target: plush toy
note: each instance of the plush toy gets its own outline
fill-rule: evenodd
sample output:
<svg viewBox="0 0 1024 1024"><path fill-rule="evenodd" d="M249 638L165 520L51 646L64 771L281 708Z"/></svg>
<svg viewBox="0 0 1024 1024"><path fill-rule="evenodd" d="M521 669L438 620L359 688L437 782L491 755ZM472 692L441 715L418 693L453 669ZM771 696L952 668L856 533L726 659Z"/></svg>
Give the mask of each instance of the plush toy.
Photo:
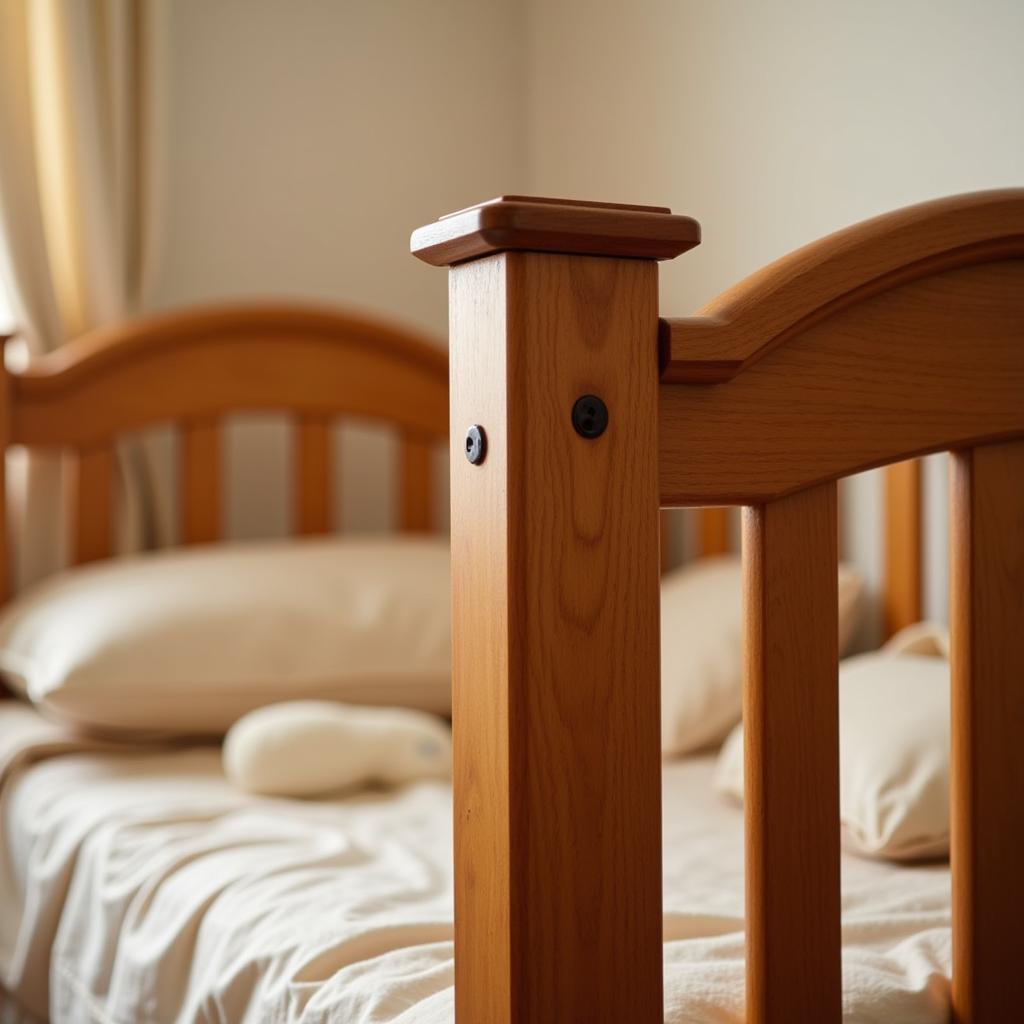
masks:
<svg viewBox="0 0 1024 1024"><path fill-rule="evenodd" d="M294 701L265 706L242 717L228 732L223 747L224 772L230 781L243 790L264 795L311 797L360 788L371 784L398 785L421 778L450 778L452 761L450 729L441 719L423 712L405 709L360 707L325 701Z"/></svg>

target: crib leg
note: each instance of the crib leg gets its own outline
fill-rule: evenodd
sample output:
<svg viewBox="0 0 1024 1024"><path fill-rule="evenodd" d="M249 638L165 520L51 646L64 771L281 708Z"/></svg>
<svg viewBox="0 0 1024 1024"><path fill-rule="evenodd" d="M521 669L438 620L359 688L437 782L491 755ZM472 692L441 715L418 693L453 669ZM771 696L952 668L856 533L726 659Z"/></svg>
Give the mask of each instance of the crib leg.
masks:
<svg viewBox="0 0 1024 1024"><path fill-rule="evenodd" d="M652 260L518 252L493 255L451 269L452 538L454 642L456 1017L459 1024L654 1023L662 1020L657 423L657 270ZM607 405L608 429L591 439L573 429L573 404L589 393ZM486 433L487 455L477 465L466 459L466 431L474 423Z"/></svg>

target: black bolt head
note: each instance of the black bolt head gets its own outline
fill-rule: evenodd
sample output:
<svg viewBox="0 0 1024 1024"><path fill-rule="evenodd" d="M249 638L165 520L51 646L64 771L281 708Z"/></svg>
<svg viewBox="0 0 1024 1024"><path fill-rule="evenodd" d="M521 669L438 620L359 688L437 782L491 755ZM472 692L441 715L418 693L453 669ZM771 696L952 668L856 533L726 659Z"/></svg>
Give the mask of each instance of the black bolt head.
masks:
<svg viewBox="0 0 1024 1024"><path fill-rule="evenodd" d="M572 421L574 428L579 435L587 439L594 439L600 437L605 431L608 425L609 415L607 407L603 400L597 396L586 394L577 399L573 406L572 413Z"/></svg>
<svg viewBox="0 0 1024 1024"><path fill-rule="evenodd" d="M467 431L465 439L465 452L467 460L474 465L480 465L486 457L487 445L486 435L482 427L478 425L472 425Z"/></svg>

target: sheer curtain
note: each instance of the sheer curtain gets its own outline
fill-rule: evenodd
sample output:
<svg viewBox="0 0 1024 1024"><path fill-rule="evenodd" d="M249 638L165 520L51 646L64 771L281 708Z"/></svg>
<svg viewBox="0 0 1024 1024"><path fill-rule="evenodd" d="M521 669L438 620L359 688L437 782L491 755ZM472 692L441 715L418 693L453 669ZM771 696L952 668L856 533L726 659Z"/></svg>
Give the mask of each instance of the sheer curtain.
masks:
<svg viewBox="0 0 1024 1024"><path fill-rule="evenodd" d="M0 5L0 273L7 284L15 321L27 355L52 350L80 333L133 312L141 305L152 264L155 219L152 212L153 124L158 109L155 94L159 4L145 0L1 0ZM36 453L11 465L8 497L15 552L15 585L22 585L62 565L64 544L59 455ZM146 478L137 451L126 446L121 457L121 545L137 545L144 537Z"/></svg>

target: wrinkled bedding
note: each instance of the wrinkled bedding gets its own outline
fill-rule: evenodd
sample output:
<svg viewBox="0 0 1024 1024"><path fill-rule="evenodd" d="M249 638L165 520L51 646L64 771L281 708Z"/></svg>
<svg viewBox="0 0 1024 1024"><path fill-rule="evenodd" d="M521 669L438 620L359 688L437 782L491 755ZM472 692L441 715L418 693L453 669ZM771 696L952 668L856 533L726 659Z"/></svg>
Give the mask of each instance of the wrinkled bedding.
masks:
<svg viewBox="0 0 1024 1024"><path fill-rule="evenodd" d="M43 757L21 749L0 792L0 982L31 1011L58 1024L169 1024L173 1022L340 1022L355 1024L452 1024L451 812L448 787L432 781L323 803L254 798L231 789L222 775L218 750L209 748L123 754L66 743ZM666 1022L730 1022L743 1020L742 814L713 795L713 757L698 757L666 765L664 774ZM947 1021L950 956L949 873L944 866L895 867L844 856L843 867L845 1021L929 1024ZM0 735L13 735L12 708L0 705Z"/></svg>

